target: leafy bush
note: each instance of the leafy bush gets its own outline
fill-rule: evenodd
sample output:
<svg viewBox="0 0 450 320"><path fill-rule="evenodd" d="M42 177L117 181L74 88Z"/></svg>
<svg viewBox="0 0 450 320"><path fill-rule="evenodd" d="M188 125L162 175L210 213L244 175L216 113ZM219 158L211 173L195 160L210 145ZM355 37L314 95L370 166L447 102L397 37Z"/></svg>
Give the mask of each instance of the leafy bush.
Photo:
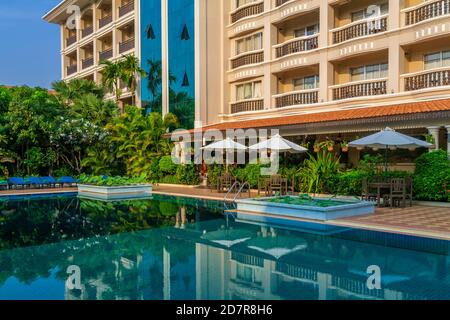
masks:
<svg viewBox="0 0 450 320"><path fill-rule="evenodd" d="M199 174L195 165L194 164L190 164L188 165L180 165L177 167L176 174L177 183L181 184L190 185L198 185L200 181L199 176Z"/></svg>
<svg viewBox="0 0 450 320"><path fill-rule="evenodd" d="M225 170L224 166L216 164L213 164L208 166L208 175L207 177L208 181L208 185L217 185L218 180L221 175L225 172Z"/></svg>
<svg viewBox="0 0 450 320"><path fill-rule="evenodd" d="M124 186L142 184L146 183L147 181L145 177L135 177L133 178L117 176L118 177L95 176L91 176L82 175L80 178L80 182L84 184L94 185L99 186Z"/></svg>
<svg viewBox="0 0 450 320"><path fill-rule="evenodd" d="M162 156L159 162L159 169L161 173L168 175L172 175L176 174L177 169L177 165L173 163L171 156Z"/></svg>
<svg viewBox="0 0 450 320"><path fill-rule="evenodd" d="M450 163L447 152L440 150L429 153L425 153L416 160L416 170L414 176L414 189L416 198L420 200L441 201L448 201L448 195L445 189L445 185L450 186Z"/></svg>
<svg viewBox="0 0 450 320"><path fill-rule="evenodd" d="M326 187L329 180L336 176L339 171L339 159L335 157L334 153L328 152L325 150L321 150L317 153L317 157L310 155L309 159L306 159L304 163L304 167L300 168L299 173L302 183L302 191L310 193L320 193L327 192Z"/></svg>

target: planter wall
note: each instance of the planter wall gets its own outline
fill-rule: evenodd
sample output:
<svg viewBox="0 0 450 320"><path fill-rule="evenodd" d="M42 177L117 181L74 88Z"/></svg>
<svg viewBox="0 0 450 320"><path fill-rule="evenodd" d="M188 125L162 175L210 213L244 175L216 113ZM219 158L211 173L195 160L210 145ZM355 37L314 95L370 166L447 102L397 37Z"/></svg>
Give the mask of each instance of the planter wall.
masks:
<svg viewBox="0 0 450 320"><path fill-rule="evenodd" d="M375 207L373 203L361 201L342 201L347 203L342 205L327 207L320 207L297 205L270 202L263 199L254 200L250 199L244 200L236 200L237 205L238 217L240 212L244 212L257 213L288 218L290 217L324 221L355 216L373 214L375 211Z"/></svg>
<svg viewBox="0 0 450 320"><path fill-rule="evenodd" d="M120 186L102 186L86 185L80 184L82 185L78 185L78 193L80 197L84 197L88 198L104 200L122 200L144 198L152 196L152 185L142 185Z"/></svg>

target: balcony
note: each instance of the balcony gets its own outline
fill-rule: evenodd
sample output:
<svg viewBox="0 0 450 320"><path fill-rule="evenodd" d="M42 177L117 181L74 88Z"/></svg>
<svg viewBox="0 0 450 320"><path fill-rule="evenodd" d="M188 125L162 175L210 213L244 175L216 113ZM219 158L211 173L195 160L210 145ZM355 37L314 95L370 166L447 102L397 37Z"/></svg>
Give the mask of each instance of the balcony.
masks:
<svg viewBox="0 0 450 320"><path fill-rule="evenodd" d="M438 1L432 1L434 2L429 1L416 7L405 13L405 25L412 25L430 19L441 16L446 15L450 13L450 0L440 0Z"/></svg>
<svg viewBox="0 0 450 320"><path fill-rule="evenodd" d="M134 11L134 1L131 1L123 5L119 8L119 17L125 16L127 14L133 11Z"/></svg>
<svg viewBox="0 0 450 320"><path fill-rule="evenodd" d="M383 95L387 93L387 79L377 79L373 80L366 80L349 84L339 85L331 87L332 89L333 100L340 100L354 98L359 97L372 96Z"/></svg>
<svg viewBox="0 0 450 320"><path fill-rule="evenodd" d="M279 45L275 47L276 53L276 58L278 58L291 54L306 51L313 50L318 48L318 35L308 37L299 39L294 39L289 41L284 44Z"/></svg>
<svg viewBox="0 0 450 320"><path fill-rule="evenodd" d="M86 27L83 31L82 29L82 38L84 38L92 34L93 32L93 26L88 26L90 27Z"/></svg>
<svg viewBox="0 0 450 320"><path fill-rule="evenodd" d="M110 24L111 22L112 24L113 19L112 14L108 14L110 15L104 17L99 20L99 29L100 29Z"/></svg>
<svg viewBox="0 0 450 320"><path fill-rule="evenodd" d="M410 76L406 75L404 78L405 87L405 91L414 91L423 89L439 87L446 86L450 86L450 68L447 67L446 69L443 69L431 71L424 71Z"/></svg>
<svg viewBox="0 0 450 320"><path fill-rule="evenodd" d="M301 105L313 104L318 103L318 97L319 89L313 89L311 90L304 90L292 92L287 93L278 95L275 96L275 104L276 108L281 108L290 106Z"/></svg>
<svg viewBox="0 0 450 320"><path fill-rule="evenodd" d="M292 1L290 0L276 0L276 4L275 2L276 7L278 7L289 1Z"/></svg>
<svg viewBox="0 0 450 320"><path fill-rule="evenodd" d="M234 103L231 104L231 113L233 114L241 112L255 111L264 110L264 100L262 99L253 99L251 100L247 100Z"/></svg>
<svg viewBox="0 0 450 320"><path fill-rule="evenodd" d="M346 41L357 38L376 34L387 31L387 16L378 17L378 18L359 21L350 24L343 27L332 30L332 34L333 44L337 44Z"/></svg>
<svg viewBox="0 0 450 320"><path fill-rule="evenodd" d="M258 51L260 52L255 52L241 55L231 60L231 68L233 69L246 65L254 64L263 62L264 60L264 52L262 51Z"/></svg>
<svg viewBox="0 0 450 320"><path fill-rule="evenodd" d="M76 43L77 41L77 36L75 35L68 37L66 41L66 46L68 47Z"/></svg>
<svg viewBox="0 0 450 320"><path fill-rule="evenodd" d="M99 61L102 61L110 59L113 57L113 49L111 48L112 49L105 50L99 53Z"/></svg>
<svg viewBox="0 0 450 320"><path fill-rule="evenodd" d="M71 75L77 72L77 64L73 64L75 65L71 65L67 67L67 76Z"/></svg>
<svg viewBox="0 0 450 320"><path fill-rule="evenodd" d="M120 43L119 46L119 54L121 54L131 50L134 49L135 45L135 39L133 38L130 39Z"/></svg>
<svg viewBox="0 0 450 320"><path fill-rule="evenodd" d="M82 68L83 70L88 68L94 65L94 59L95 58L92 57L82 60Z"/></svg>
<svg viewBox="0 0 450 320"><path fill-rule="evenodd" d="M246 17L256 15L264 12L264 1L254 4L247 5L241 8L236 9L232 14L231 12L231 22L234 23Z"/></svg>

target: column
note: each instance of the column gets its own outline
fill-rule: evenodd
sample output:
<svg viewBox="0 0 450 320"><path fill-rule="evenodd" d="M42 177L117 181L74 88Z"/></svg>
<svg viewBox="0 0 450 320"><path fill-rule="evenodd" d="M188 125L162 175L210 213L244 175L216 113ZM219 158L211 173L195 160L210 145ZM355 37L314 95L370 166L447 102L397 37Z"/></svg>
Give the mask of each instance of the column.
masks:
<svg viewBox="0 0 450 320"><path fill-rule="evenodd" d="M272 58L272 44L276 43L276 29L271 23L270 19L266 17L264 20L263 42L264 56L264 61L270 61ZM272 84L274 81L272 76L270 64L265 64L264 69L263 89L264 105L265 109L269 109L272 108L272 98L273 88ZM264 7L264 12L270 12L272 0L265 0Z"/></svg>
<svg viewBox="0 0 450 320"><path fill-rule="evenodd" d="M435 143L434 142L436 150L438 150L440 146L440 127L438 126L433 126L427 128L430 134L433 136ZM430 152L434 150L430 149Z"/></svg>
<svg viewBox="0 0 450 320"><path fill-rule="evenodd" d="M447 129L447 152L449 156L449 160L450 158L450 125L448 125L444 127Z"/></svg>
<svg viewBox="0 0 450 320"><path fill-rule="evenodd" d="M162 84L161 88L162 92L162 113L164 117L169 111L169 60L168 37L168 0L161 0L161 34L162 61Z"/></svg>
<svg viewBox="0 0 450 320"><path fill-rule="evenodd" d="M387 38L389 41L389 54L388 61L389 65L388 76L388 83L387 92L388 94L401 92L403 89L400 82L400 76L404 71L404 63L405 57L403 48L399 46L400 40L398 35ZM389 0L388 30L396 30L400 28L400 1L396 0Z"/></svg>
<svg viewBox="0 0 450 320"><path fill-rule="evenodd" d="M320 81L319 102L327 102L329 99L329 87L334 80L333 73L333 65L329 62L327 51L320 52L320 62L319 71ZM319 44L319 48L326 48L330 43L329 31L334 27L334 9L328 4L328 0L322 0L320 7L320 25Z"/></svg>

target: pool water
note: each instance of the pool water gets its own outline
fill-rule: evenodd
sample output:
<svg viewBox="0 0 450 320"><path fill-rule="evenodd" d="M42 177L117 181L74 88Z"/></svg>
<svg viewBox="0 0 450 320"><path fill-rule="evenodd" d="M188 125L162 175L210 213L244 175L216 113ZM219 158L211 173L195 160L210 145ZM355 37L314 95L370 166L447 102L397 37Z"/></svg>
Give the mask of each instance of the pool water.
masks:
<svg viewBox="0 0 450 320"><path fill-rule="evenodd" d="M105 202L83 200L71 197L12 199L0 201L0 299L84 299L89 300L122 299L325 299L379 299L400 300L423 299L450 299L450 247L448 241L438 240L343 228L315 228L309 224L303 229L288 230L271 225L253 224L235 221L232 217L224 216L224 203L154 195L152 200ZM78 266L80 271L80 287L72 288L66 285L68 266ZM366 271L371 266L379 267L380 274L380 288L371 289L366 283L371 274Z"/></svg>

